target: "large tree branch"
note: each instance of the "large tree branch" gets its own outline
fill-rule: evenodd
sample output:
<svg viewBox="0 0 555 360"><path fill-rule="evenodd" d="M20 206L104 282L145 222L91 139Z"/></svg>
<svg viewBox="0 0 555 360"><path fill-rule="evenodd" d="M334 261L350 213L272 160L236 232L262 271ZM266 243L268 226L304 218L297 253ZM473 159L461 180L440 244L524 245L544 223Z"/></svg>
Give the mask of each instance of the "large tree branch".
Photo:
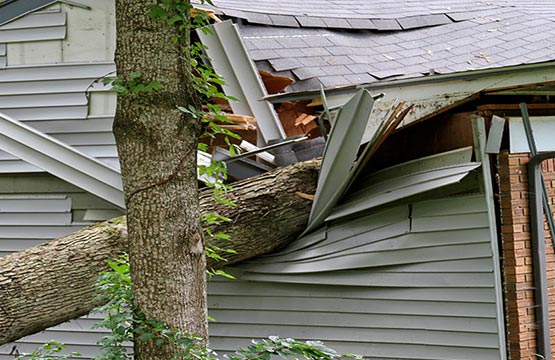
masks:
<svg viewBox="0 0 555 360"><path fill-rule="evenodd" d="M88 227L62 238L56 239L24 251L0 258L0 345L7 343L85 314L98 305L92 286L100 272L106 268L106 260L115 257L127 250L127 231L124 217ZM284 245L296 238L305 227L312 202L298 196L296 192L311 194L315 192L319 160L297 164L236 183L227 198L237 203L238 207L228 207L214 202L210 191L201 191L200 202L203 213L216 211L230 218L232 222L211 228L215 232L224 232L232 236L232 241L218 240L213 245L235 249L239 254L230 256L227 263L208 260L208 268L220 268L257 255L267 253Z"/></svg>

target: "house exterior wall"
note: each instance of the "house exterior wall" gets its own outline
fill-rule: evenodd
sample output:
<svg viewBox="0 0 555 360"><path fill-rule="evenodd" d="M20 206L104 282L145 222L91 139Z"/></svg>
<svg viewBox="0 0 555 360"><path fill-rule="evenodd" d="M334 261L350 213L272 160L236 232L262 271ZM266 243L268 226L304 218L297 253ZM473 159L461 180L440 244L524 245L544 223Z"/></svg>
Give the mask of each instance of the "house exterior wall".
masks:
<svg viewBox="0 0 555 360"><path fill-rule="evenodd" d="M340 351L357 353L372 359L504 359L504 346L498 325L497 288L493 271L494 264L485 198L483 193L413 202L409 205L394 206L362 216L346 218L295 242L278 253L259 258L240 265L239 280L222 284L211 284L209 288L209 304L217 321L211 329L212 345L222 351L233 342L246 341L251 337L274 335L321 339Z"/></svg>
<svg viewBox="0 0 555 360"><path fill-rule="evenodd" d="M527 167L530 157L528 153L520 153L510 154L507 150L499 153L497 166L498 172L499 197L502 244L502 262L504 281L504 289L508 350L510 360L535 360L537 351L536 336L534 291L532 260L532 245L530 229ZM547 272L550 314L552 320L555 316L555 253L549 231L545 231ZM542 164L542 169L552 208L555 203L555 159L549 159ZM555 348L555 321L551 321L551 346Z"/></svg>
<svg viewBox="0 0 555 360"><path fill-rule="evenodd" d="M63 3L59 3L0 26L0 112L37 130L53 137L83 153L99 160L114 168L119 168L115 143L111 128L115 111L116 95L100 82L103 77L115 74L115 65L113 61L115 45L114 0L90 0L82 3L91 6L89 10ZM40 172L42 170L0 150L0 173Z"/></svg>

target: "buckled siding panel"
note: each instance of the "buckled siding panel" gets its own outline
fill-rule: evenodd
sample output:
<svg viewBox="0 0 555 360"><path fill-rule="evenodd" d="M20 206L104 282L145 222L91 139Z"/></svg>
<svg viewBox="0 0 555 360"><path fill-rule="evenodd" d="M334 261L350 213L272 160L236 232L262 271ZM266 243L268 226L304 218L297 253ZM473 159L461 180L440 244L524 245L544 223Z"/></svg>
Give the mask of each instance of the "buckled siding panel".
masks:
<svg viewBox="0 0 555 360"><path fill-rule="evenodd" d="M373 359L499 359L497 315L488 227L480 223L465 229L456 219L478 214L484 217L485 207L482 195L477 195L418 202L412 206L396 207L363 217L334 223L326 231L326 238L316 236L297 251L301 255L313 247L321 252L320 258L335 256L340 263L341 256L359 253L378 255L363 267L349 270L333 270L335 263L317 272L286 274L257 272L256 266L266 266L264 261L237 272L241 279L236 281L214 280L209 283L209 313L218 320L210 324L211 348L223 353L248 344L251 338L273 335L303 339L320 339L340 351L363 354ZM95 320L88 318L66 324L26 339L20 350L29 350L39 343L52 338L64 338L71 351L81 351L87 359L98 353L94 343L102 333L88 329ZM406 224L401 235L384 234L380 237L375 234L393 224ZM416 232L405 232L411 221L417 223L435 223L439 225ZM439 220L445 216L453 217L449 229ZM307 258L291 259L288 263L305 263ZM0 359L7 360L6 350L1 348ZM318 254L312 254L308 260L318 260ZM420 251L419 257L411 256ZM257 277L256 281L245 280Z"/></svg>
<svg viewBox="0 0 555 360"><path fill-rule="evenodd" d="M219 320L211 325L211 348L227 352L239 344L247 344L250 338L272 335L288 336L304 339L320 339L341 351L358 353L373 359L500 359L499 332L493 266L488 222L477 221L487 216L484 195L467 195L417 202L387 209L357 218L347 218L328 225L325 239L314 242L307 247L290 252L285 248L281 255L260 258L237 269L238 281L219 281L209 284L210 314Z"/></svg>
<svg viewBox="0 0 555 360"><path fill-rule="evenodd" d="M353 169L363 131L367 124L373 109L374 99L368 91L360 90L340 109L325 148L315 196L305 234L319 228L343 194L353 176ZM385 119L375 128L375 134L379 133Z"/></svg>

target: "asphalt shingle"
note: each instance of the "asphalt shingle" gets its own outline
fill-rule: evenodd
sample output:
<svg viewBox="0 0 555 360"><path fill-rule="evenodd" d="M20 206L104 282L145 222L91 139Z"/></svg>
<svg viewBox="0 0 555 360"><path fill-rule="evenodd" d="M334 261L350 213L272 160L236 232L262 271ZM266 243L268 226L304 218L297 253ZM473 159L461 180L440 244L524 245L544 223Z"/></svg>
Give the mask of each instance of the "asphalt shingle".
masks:
<svg viewBox="0 0 555 360"><path fill-rule="evenodd" d="M453 22L450 18L443 14L437 14L435 15L420 15L408 17L401 18L397 20L403 29L410 29L426 27L430 26L447 24Z"/></svg>
<svg viewBox="0 0 555 360"><path fill-rule="evenodd" d="M304 80L321 76L323 72L322 68L318 67L302 67L304 68L299 68L292 70L293 74L300 80Z"/></svg>
<svg viewBox="0 0 555 360"><path fill-rule="evenodd" d="M322 19L323 21L326 25L326 27L333 28L343 29L347 29L351 28L351 26L349 22L345 19L339 18L329 18L323 17Z"/></svg>
<svg viewBox="0 0 555 360"><path fill-rule="evenodd" d="M327 26L321 18L302 16L296 16L296 19L301 26L304 27L315 27L319 28L321 27L323 28Z"/></svg>
<svg viewBox="0 0 555 360"><path fill-rule="evenodd" d="M246 20L252 23L270 25L274 24L273 23L269 15L260 13L250 12L245 12Z"/></svg>
<svg viewBox="0 0 555 360"><path fill-rule="evenodd" d="M269 61L273 68L277 71L289 70L299 68L304 66L295 58L282 58L280 59L273 59L269 60Z"/></svg>
<svg viewBox="0 0 555 360"><path fill-rule="evenodd" d="M294 27L299 27L300 25L295 17L290 15L277 15L272 14L270 17L273 23L273 25L277 26Z"/></svg>
<svg viewBox="0 0 555 360"><path fill-rule="evenodd" d="M260 0L248 6L238 0L214 0L224 6L222 12L226 15L245 16L249 22L240 26L240 31L253 60L261 67L274 72L287 71L297 82L289 88L293 91L316 89L322 84L327 87L392 79L490 68L543 61L555 60L555 5L555 1L533 0L472 0L433 0L400 2L396 0L357 1L339 0L312 0L308 2L296 2L289 0ZM295 20L299 27L271 26L255 26L250 20L264 22L281 16Z"/></svg>

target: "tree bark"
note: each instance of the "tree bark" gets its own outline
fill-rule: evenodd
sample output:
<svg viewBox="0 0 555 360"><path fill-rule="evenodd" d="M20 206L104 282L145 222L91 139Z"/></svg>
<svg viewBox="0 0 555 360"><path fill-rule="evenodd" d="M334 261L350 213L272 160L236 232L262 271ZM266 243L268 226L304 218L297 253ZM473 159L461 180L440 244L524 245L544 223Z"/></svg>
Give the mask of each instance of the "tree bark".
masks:
<svg viewBox="0 0 555 360"><path fill-rule="evenodd" d="M22 337L86 314L94 307L100 305L95 299L93 285L99 273L107 268L106 259L112 259L129 249L125 218L123 217L88 227L68 236L45 243L27 250L0 258L0 345L14 341ZM298 196L296 192L311 194L315 193L319 161L310 161L278 169L254 178L244 180L233 184L234 189L227 194L226 198L237 203L238 207L222 207L213 201L211 191L205 190L200 192L200 211L204 213L216 210L233 221L210 229L214 232L224 232L232 236L230 241L222 240L215 241L215 246L233 248L239 252L235 255L227 256L227 262L208 261L208 267L217 269L279 248L293 240L304 230L312 202Z"/></svg>
<svg viewBox="0 0 555 360"><path fill-rule="evenodd" d="M122 173L127 213L129 256L135 306L137 314L143 314L146 319L163 322L170 328L189 334L194 334L207 341L208 333L206 294L206 262L202 231L199 215L196 156L198 140L201 130L198 120L178 110L178 106L195 105L195 96L192 87L190 64L181 42L172 40L183 36L176 25L169 25L165 19L153 20L146 15L159 0L116 0L117 45L115 59L119 78L128 79L135 71L142 74L141 83L148 84L153 80L161 84L161 90L140 93L120 94L114 124L114 131ZM159 346L153 341L134 341L134 358L142 360L169 359L180 351L174 343L166 342Z"/></svg>

